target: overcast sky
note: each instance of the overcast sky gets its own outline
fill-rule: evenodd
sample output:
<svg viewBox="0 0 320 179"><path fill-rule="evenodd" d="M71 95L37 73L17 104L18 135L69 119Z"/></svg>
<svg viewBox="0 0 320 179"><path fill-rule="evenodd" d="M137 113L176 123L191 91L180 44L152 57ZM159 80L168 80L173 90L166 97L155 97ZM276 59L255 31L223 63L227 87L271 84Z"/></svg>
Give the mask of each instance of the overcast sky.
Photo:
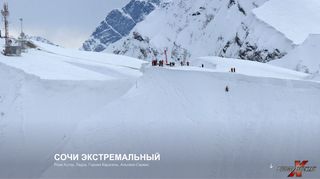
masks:
<svg viewBox="0 0 320 179"><path fill-rule="evenodd" d="M119 8L126 4L130 0L6 0L9 4L10 16L9 20L10 22L10 31L11 35L16 35L20 30L20 24L19 19L21 16L24 20L24 30L26 34L42 36L53 42L66 47L75 48L81 47L83 41L87 39L99 24L106 16L109 11L115 8ZM0 0L2 9L2 7L4 0ZM1 29L3 29L3 20L1 23Z"/></svg>

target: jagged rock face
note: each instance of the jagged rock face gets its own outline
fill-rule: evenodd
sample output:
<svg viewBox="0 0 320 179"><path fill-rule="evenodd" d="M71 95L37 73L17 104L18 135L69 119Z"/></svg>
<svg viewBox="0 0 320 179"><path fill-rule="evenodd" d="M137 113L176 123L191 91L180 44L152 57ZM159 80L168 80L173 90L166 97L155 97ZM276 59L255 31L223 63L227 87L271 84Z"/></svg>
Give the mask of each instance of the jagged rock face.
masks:
<svg viewBox="0 0 320 179"><path fill-rule="evenodd" d="M107 45L105 51L135 57L142 59L149 60L156 58L161 59L165 58L164 49L167 49L169 59L174 61L185 60L196 57L203 56L214 56L229 57L264 62L283 57L289 51L293 48L292 42L275 29L256 18L252 11L255 7L256 9L268 0L199 0L195 1L191 0L176 0L174 1L161 2L158 8L151 13L142 21L135 26L128 35L118 40Z"/></svg>
<svg viewBox="0 0 320 179"><path fill-rule="evenodd" d="M134 28L136 24L142 21L146 15L153 11L156 7L160 3L159 0L147 0L143 1L139 0L131 0L124 8L112 10L107 16L100 24L93 33L90 39L84 43L82 48L87 51L94 51L99 52L104 50L110 44L115 42L128 35L133 28Z"/></svg>

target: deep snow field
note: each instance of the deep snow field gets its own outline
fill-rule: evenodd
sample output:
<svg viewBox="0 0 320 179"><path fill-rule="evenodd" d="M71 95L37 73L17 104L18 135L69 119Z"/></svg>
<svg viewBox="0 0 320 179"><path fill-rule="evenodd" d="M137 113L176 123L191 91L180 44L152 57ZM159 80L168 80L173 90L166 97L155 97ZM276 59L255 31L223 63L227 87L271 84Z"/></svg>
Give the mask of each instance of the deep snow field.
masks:
<svg viewBox="0 0 320 179"><path fill-rule="evenodd" d="M0 114L0 166L1 168L0 177L18 177L39 176L41 172L51 164L52 155L61 149L80 121L86 119L105 105L123 95L134 84L136 79L143 74L139 70L143 61L138 60L127 57L121 57L113 55L93 53L78 52L40 43L39 50L31 49L21 57L10 57L0 56Z"/></svg>
<svg viewBox="0 0 320 179"><path fill-rule="evenodd" d="M259 178L286 177L288 173L279 172L269 166L291 166L295 160L309 160L309 165L320 166L320 145L319 141L320 131L320 83L317 75L311 75L267 64L214 57L204 57L193 60L190 67L152 67L145 62L128 57L106 54L70 50L41 43L37 43L39 50L31 49L20 57L0 57L0 177L31 178L45 177L52 178L132 177L141 178L210 178L214 177L227 178ZM57 153L157 153L161 153L161 161L151 162L149 167L143 168L58 168L53 165L53 155ZM303 174L305 178L320 178L319 172ZM236 67L237 73L229 73L231 67ZM229 86L230 92L225 92L225 86ZM205 68L200 68L201 64L205 64Z"/></svg>

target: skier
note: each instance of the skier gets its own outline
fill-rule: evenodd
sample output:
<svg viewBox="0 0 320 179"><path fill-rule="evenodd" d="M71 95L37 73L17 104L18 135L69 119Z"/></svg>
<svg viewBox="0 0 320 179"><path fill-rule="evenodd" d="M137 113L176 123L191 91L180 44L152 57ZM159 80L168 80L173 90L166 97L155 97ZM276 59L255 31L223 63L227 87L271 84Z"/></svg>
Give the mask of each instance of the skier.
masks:
<svg viewBox="0 0 320 179"><path fill-rule="evenodd" d="M228 92L229 92L229 88L230 87L226 86L225 91Z"/></svg>
<svg viewBox="0 0 320 179"><path fill-rule="evenodd" d="M203 63L201 67L204 68L204 64Z"/></svg>

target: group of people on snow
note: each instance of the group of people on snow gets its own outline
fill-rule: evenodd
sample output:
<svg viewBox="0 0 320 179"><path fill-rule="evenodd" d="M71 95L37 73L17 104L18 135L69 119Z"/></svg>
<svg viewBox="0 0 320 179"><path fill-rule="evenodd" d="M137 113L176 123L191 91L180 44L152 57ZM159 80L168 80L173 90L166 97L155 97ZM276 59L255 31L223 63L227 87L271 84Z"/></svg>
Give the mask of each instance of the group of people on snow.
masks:
<svg viewBox="0 0 320 179"><path fill-rule="evenodd" d="M230 72L235 73L236 72L236 68L233 67L233 69L232 67Z"/></svg>
<svg viewBox="0 0 320 179"><path fill-rule="evenodd" d="M167 62L163 60L159 60L159 61L155 59L156 60L152 60L152 66L158 66L163 67L165 65L170 66L172 67L176 65L175 62ZM186 62L180 61L180 65L183 66L190 66L190 62L188 61Z"/></svg>
<svg viewBox="0 0 320 179"><path fill-rule="evenodd" d="M152 66L164 66L165 63L164 60L160 60L158 63L158 60L152 60ZM180 65L182 66L186 65L188 66L191 64L187 61L185 64L183 61L180 61ZM234 67L232 67L230 71L230 72L235 73L236 73L236 68ZM173 62L169 62L171 63L167 63L166 65L173 66L175 66L175 63ZM229 92L229 89L230 91L228 84L225 88L225 92ZM204 64L201 64L201 68L204 68Z"/></svg>

